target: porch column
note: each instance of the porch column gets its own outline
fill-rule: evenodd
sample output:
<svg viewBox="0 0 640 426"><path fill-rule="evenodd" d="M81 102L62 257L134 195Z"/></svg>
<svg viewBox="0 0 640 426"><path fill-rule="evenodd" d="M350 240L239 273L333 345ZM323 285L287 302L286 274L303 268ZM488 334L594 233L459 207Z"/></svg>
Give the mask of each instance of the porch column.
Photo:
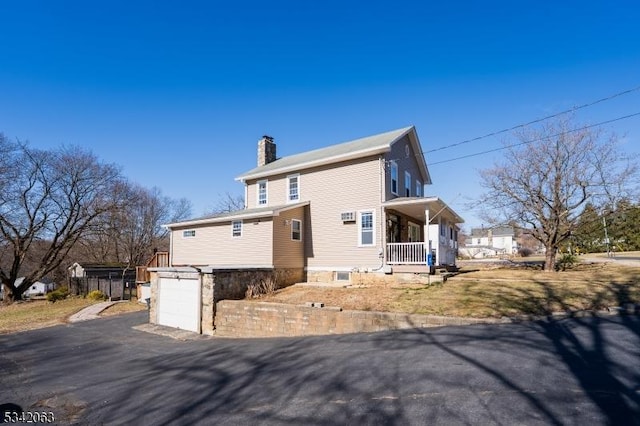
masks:
<svg viewBox="0 0 640 426"><path fill-rule="evenodd" d="M427 250L428 255L431 251L431 244L429 232L430 218L430 214L428 209L429 208L425 209L425 216L424 233L423 231L424 236L425 250Z"/></svg>

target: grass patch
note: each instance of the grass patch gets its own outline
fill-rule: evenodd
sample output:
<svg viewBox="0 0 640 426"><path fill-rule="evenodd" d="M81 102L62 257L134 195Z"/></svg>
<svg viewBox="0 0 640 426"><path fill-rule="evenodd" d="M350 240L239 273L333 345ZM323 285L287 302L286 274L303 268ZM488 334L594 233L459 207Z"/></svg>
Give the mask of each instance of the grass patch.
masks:
<svg viewBox="0 0 640 426"><path fill-rule="evenodd" d="M137 302L137 300L130 301L117 303L111 306L100 313L100 316L113 316L121 314L140 311L147 310L146 305Z"/></svg>
<svg viewBox="0 0 640 426"><path fill-rule="evenodd" d="M366 310L468 317L495 317L519 315L543 315L560 311L593 310L622 305L626 303L640 303L640 268L627 267L606 263L593 264L580 264L567 271L555 273L545 273L539 270L514 267L470 272L451 277L446 283L428 286L419 284L393 285L372 285L367 288L320 288L295 286L286 288L260 300L283 303L302 304L306 302L322 302L329 306L338 306L348 310Z"/></svg>
<svg viewBox="0 0 640 426"><path fill-rule="evenodd" d="M71 297L66 299L56 301L55 303L44 300L38 300L19 302L9 305L0 305L0 334L30 330L64 323L69 316L96 302L83 298L75 297Z"/></svg>

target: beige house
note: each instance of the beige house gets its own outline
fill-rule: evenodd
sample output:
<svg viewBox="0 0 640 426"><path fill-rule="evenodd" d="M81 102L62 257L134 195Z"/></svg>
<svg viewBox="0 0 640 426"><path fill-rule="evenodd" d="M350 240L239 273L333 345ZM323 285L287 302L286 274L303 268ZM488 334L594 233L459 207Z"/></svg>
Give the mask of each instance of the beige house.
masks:
<svg viewBox="0 0 640 426"><path fill-rule="evenodd" d="M415 128L413 126L277 159L275 142L265 135L258 143L258 166L235 178L245 185L245 209L236 212L200 218L166 225L171 230L170 266L175 268L184 266L236 269L272 269L285 272L289 281L322 281L351 280L355 274L387 278L399 273L427 272L428 253L433 253L433 265L454 265L456 256L458 224L464 220L437 197L425 196L424 188L432 182Z"/></svg>

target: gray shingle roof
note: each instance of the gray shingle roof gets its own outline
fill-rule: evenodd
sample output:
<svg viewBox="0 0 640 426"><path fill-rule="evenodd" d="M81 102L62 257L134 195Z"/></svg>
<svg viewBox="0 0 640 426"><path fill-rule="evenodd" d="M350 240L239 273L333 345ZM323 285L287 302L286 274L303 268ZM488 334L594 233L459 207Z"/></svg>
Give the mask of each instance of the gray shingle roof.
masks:
<svg viewBox="0 0 640 426"><path fill-rule="evenodd" d="M488 231L491 230L493 236L505 236L514 235L514 228L507 226L497 226L499 227L487 228L471 228L471 237L484 237L488 236Z"/></svg>
<svg viewBox="0 0 640 426"><path fill-rule="evenodd" d="M340 158L359 152L363 152L363 157L367 152L372 151L381 150L389 147L394 142L409 132L414 126L407 127L338 144L310 151L283 157L263 166L257 167L244 173L236 178L237 180L276 173L308 164L312 165L315 163L332 160L340 161Z"/></svg>
<svg viewBox="0 0 640 426"><path fill-rule="evenodd" d="M282 211L308 205L308 201L275 206L236 210L236 211L214 214L186 220L174 223L163 225L169 228L188 226L206 223L222 222L245 218L265 217L275 215Z"/></svg>

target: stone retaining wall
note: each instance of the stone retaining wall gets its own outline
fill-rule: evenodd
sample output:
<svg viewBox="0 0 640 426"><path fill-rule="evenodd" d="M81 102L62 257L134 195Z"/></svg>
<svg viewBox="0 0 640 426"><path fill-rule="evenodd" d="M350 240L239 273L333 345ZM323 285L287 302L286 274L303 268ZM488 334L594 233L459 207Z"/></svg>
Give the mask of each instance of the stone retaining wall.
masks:
<svg viewBox="0 0 640 426"><path fill-rule="evenodd" d="M456 318L439 316L363 311L344 311L339 308L331 307L318 308L306 306L262 302L222 300L217 303L215 321L216 327L214 335L224 337L283 337L371 332L398 329L434 327L448 325L464 325L484 323L499 323L500 319L490 319Z"/></svg>

